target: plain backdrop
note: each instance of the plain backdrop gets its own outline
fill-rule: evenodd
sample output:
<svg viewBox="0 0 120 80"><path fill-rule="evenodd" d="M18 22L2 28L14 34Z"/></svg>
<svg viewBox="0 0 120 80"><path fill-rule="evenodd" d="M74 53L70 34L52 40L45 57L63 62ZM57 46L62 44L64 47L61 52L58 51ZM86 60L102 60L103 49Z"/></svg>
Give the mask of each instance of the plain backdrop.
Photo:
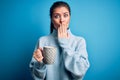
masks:
<svg viewBox="0 0 120 80"><path fill-rule="evenodd" d="M0 80L33 80L29 69L29 65L34 49L34 48L39 37L50 34L50 26L49 9L53 2L58 0L0 0ZM120 5L120 1L118 0L63 0L67 2L68 2L71 8L71 14L70 28L73 34L84 37L86 41L90 64L90 67L85 76L84 80L120 80L120 60L119 62L120 56Z"/></svg>

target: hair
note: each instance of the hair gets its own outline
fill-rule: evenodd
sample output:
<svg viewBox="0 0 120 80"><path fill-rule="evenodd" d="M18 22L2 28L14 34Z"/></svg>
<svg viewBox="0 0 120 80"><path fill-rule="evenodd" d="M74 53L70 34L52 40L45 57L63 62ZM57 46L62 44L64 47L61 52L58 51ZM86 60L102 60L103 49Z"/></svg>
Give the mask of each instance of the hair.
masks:
<svg viewBox="0 0 120 80"><path fill-rule="evenodd" d="M60 7L66 7L68 9L70 16L71 14L70 5L69 7L68 3L61 1L56 1L58 2L54 2L50 9L50 17L52 21L52 16L55 8ZM52 33L54 28L54 26L51 20L50 27L50 33Z"/></svg>

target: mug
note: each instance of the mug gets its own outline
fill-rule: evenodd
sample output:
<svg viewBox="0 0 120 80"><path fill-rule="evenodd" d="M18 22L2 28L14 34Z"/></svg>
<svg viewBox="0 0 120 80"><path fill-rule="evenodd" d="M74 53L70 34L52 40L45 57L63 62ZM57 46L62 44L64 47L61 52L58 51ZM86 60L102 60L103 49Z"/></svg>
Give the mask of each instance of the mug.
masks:
<svg viewBox="0 0 120 80"><path fill-rule="evenodd" d="M44 46L43 49L43 62L46 64L53 64L55 62L56 52L56 48L51 46Z"/></svg>

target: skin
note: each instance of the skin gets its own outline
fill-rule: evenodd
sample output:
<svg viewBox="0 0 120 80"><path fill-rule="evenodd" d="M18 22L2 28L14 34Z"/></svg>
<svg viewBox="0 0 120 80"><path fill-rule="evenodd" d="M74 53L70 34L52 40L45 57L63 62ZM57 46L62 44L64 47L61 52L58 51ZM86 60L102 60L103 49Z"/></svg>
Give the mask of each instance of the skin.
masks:
<svg viewBox="0 0 120 80"><path fill-rule="evenodd" d="M58 38L67 38L70 36L67 34L67 30L70 20L70 14L67 8L65 7L57 7L59 8L55 8L52 16L52 23L53 23L56 30L58 30Z"/></svg>
<svg viewBox="0 0 120 80"><path fill-rule="evenodd" d="M58 31L58 38L69 38L70 37L68 33L67 34L67 30L70 20L70 14L67 8L65 7L58 7L56 8L55 8L52 15L52 19L51 19L53 24L54 24L55 29ZM39 62L41 62L43 58L42 53L43 52L42 48L38 48L34 53L33 55L35 59Z"/></svg>

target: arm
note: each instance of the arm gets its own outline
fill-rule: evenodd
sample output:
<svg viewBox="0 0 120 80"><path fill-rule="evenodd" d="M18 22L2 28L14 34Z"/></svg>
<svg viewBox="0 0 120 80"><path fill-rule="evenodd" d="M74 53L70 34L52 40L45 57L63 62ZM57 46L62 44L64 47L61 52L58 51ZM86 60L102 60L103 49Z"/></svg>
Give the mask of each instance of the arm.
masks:
<svg viewBox="0 0 120 80"><path fill-rule="evenodd" d="M39 49L38 52L37 51L38 46L39 48L39 43L37 43L37 47L36 45L35 50L31 61L29 65L32 75L34 79L35 80L43 80L45 78L46 74L46 65L40 60L42 59L37 58L36 54L37 53L39 53ZM35 58L36 58L36 59L35 60ZM36 52L36 53L35 53L35 52Z"/></svg>
<svg viewBox="0 0 120 80"><path fill-rule="evenodd" d="M42 62L40 62L36 61L33 57L32 59L29 66L33 77L34 79L35 80L43 80L45 78L46 72L46 65Z"/></svg>
<svg viewBox="0 0 120 80"><path fill-rule="evenodd" d="M59 40L59 45L60 45L63 51L63 55L64 63L66 70L70 72L72 76L75 80L78 79L82 79L84 76L86 72L89 67L88 55L87 54L86 48L86 44L84 39L81 39L77 44L76 42L76 47L74 50L70 45L70 39L63 38L59 38L58 42Z"/></svg>

